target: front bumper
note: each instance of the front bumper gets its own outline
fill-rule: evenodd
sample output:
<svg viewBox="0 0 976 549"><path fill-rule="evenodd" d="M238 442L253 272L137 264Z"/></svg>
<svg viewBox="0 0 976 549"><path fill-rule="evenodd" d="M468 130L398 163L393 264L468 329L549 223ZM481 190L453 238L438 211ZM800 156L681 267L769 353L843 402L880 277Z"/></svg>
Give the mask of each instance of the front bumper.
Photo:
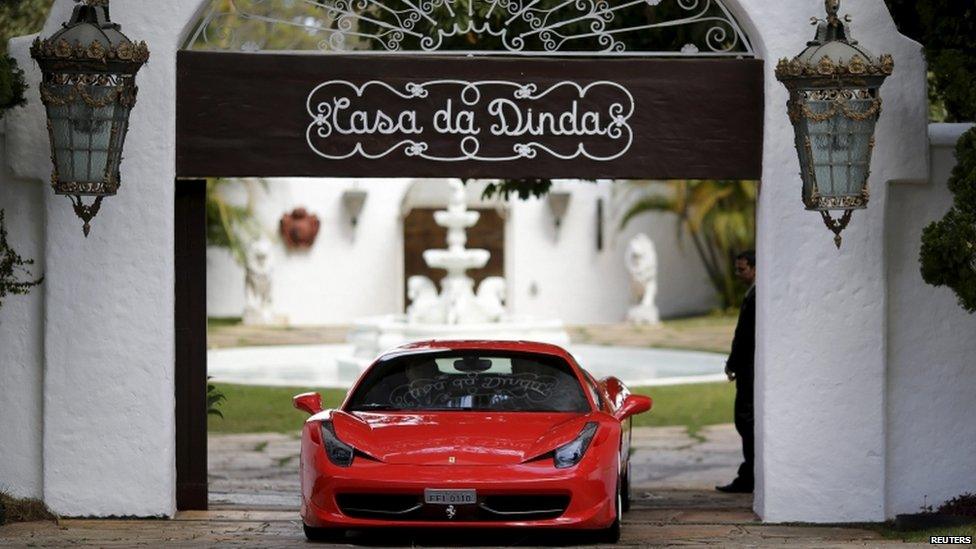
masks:
<svg viewBox="0 0 976 549"><path fill-rule="evenodd" d="M512 465L391 465L357 457L352 466L344 468L333 465L327 458L319 445L303 441L302 478L302 517L306 525L317 527L342 528L420 527L429 528L475 528L516 527L562 528L594 530L608 527L614 521L617 475L614 453L606 458L593 446L578 466L557 470L550 459ZM568 501L562 513L505 515L492 508L490 502L499 500L499 496L539 496L543 499ZM359 497L374 495L414 501L421 506L407 513L353 513L347 504L344 508L336 499L350 496ZM455 505L452 513L445 505L423 504L424 489L474 489L478 497L477 505Z"/></svg>

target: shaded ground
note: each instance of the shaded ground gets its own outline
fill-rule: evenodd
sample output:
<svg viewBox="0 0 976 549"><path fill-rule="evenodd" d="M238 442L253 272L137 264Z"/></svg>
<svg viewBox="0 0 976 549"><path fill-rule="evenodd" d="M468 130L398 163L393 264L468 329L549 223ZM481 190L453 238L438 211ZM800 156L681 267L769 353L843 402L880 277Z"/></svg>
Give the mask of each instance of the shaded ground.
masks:
<svg viewBox="0 0 976 549"><path fill-rule="evenodd" d="M212 511L182 513L173 521L119 520L64 520L59 524L49 522L16 524L0 528L0 545L12 547L58 547L79 545L105 547L152 547L169 546L192 547L260 547L331 546L306 543L300 524L294 512L276 511ZM748 521L741 511L714 506L708 509L660 509L637 506L625 517L620 547L700 546L734 547L775 546L804 547L874 547L903 544L882 539L875 532L850 528L805 526L763 525ZM433 546L447 547L560 546L589 547L575 538L542 532L509 534L497 533L430 534L407 531L397 531L381 534L352 536L336 547Z"/></svg>
<svg viewBox="0 0 976 549"><path fill-rule="evenodd" d="M165 545L188 547L288 547L306 544L297 513L297 438L288 434L220 435L210 437L211 512L181 512L175 520L69 520L15 524L0 528L0 547L59 547L67 545L110 547L155 547ZM738 440L730 424L703 428L700 440L689 437L683 427L641 428L635 431L634 476L636 497L631 511L625 515L621 547L698 546L742 547L755 546L827 547L896 545L868 529L760 524L751 510L752 496L719 494L711 486L728 481L738 463ZM565 537L546 532L432 534L428 532L399 531L385 534L350 536L344 545L375 546L518 546L586 545L579 535Z"/></svg>
<svg viewBox="0 0 976 549"><path fill-rule="evenodd" d="M703 316L693 318L667 321L655 326L636 326L626 323L606 325L567 326L573 344L613 345L680 349L727 353L730 347L736 320L735 316ZM211 322L208 328L208 348L224 348L244 346L327 344L345 343L348 326L282 327L246 326L230 322Z"/></svg>

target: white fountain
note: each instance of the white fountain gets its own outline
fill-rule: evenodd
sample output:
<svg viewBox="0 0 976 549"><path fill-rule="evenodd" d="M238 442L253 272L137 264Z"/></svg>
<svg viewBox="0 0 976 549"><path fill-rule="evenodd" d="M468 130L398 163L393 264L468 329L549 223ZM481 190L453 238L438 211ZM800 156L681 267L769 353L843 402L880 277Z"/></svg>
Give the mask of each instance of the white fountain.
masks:
<svg viewBox="0 0 976 549"><path fill-rule="evenodd" d="M569 344L569 337L561 321L511 317L505 310L506 282L502 277L487 277L474 291L474 281L466 275L467 270L484 268L490 257L490 251L466 248L466 230L477 223L480 213L467 210L463 184L456 180L451 182L452 192L447 211L435 211L435 223L448 229L447 249L426 250L423 254L425 263L430 267L448 271L439 294L433 281L423 276L412 276L407 280L408 297L411 301L405 315L388 315L364 319L354 323L348 339L354 346L353 356L338 359L340 366L366 367L374 358L387 349L409 342L436 339L532 340L564 345Z"/></svg>

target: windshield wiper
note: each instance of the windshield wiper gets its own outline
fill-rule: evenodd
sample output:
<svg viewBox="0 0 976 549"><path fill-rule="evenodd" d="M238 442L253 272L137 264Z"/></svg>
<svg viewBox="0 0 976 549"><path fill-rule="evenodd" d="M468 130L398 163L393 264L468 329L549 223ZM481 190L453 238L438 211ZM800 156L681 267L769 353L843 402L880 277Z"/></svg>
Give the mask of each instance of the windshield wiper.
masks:
<svg viewBox="0 0 976 549"><path fill-rule="evenodd" d="M350 411L400 411L404 409L396 407L390 405L374 403L369 403L356 406L350 409Z"/></svg>

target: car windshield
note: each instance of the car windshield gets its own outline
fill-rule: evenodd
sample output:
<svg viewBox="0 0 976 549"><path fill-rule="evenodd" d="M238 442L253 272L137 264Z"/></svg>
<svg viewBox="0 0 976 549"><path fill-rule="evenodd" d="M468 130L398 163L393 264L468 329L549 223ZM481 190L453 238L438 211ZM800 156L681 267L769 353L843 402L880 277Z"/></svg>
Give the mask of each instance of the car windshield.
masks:
<svg viewBox="0 0 976 549"><path fill-rule="evenodd" d="M453 410L555 412L589 412L590 406L570 365L559 357L539 354L480 351L448 351L394 356L373 366L352 395L346 408L350 411L408 411Z"/></svg>

